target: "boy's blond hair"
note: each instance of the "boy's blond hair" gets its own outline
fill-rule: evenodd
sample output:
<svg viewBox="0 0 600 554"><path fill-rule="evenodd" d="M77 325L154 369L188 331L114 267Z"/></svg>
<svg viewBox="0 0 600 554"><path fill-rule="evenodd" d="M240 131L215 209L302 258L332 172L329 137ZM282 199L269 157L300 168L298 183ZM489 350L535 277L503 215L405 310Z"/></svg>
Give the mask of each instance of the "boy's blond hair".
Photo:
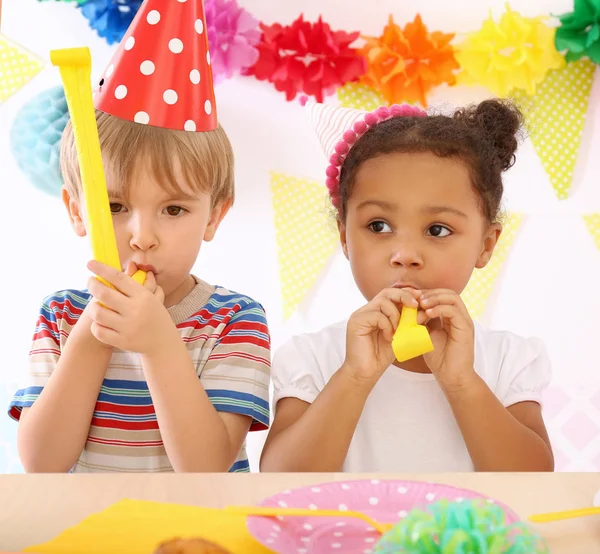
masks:
<svg viewBox="0 0 600 554"><path fill-rule="evenodd" d="M134 123L96 110L96 118L104 166L114 179L117 193L127 198L129 186L136 171L144 162L166 192L177 194L181 189L174 176L174 162L178 160L187 183L193 189L211 194L212 208L220 203L234 200L234 158L230 141L220 125L212 132L192 132L172 130ZM80 200L82 187L79 166L72 126L69 119L61 140L60 157L61 171L67 190L72 198Z"/></svg>

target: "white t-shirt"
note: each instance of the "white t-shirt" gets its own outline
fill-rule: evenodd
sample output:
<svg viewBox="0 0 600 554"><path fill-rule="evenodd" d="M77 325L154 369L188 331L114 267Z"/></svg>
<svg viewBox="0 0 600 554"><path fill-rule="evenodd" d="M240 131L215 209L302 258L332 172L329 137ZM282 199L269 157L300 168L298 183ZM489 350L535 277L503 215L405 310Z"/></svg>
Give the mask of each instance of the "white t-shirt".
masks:
<svg viewBox="0 0 600 554"><path fill-rule="evenodd" d="M347 472L458 472L473 471L473 465L462 436L448 402L433 375L409 372L392 365L384 373L369 395L352 440L343 468ZM551 377L550 364L544 345L539 339L527 339L508 332L488 330L475 323L475 369L505 407L524 401L534 401L541 404L541 396ZM281 398L292 397L312 403L331 377L341 366L345 358L346 322L340 322L324 328L320 332L295 336L278 349L273 361L271 374L274 385L273 407Z"/></svg>

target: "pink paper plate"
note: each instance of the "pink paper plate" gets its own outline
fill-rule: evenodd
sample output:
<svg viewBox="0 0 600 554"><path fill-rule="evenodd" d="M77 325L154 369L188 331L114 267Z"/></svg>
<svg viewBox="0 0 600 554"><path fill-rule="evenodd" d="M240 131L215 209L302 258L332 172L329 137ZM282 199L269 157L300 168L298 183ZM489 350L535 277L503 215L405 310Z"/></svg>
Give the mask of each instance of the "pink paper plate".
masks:
<svg viewBox="0 0 600 554"><path fill-rule="evenodd" d="M264 500L260 506L320 509L332 509L360 511L380 522L395 523L407 515L409 511L444 498L450 500L484 498L499 505L505 510L507 523L518 521L519 517L506 506L474 491L461 489L446 485L415 481L360 480L334 482L285 491ZM248 518L248 530L260 543L278 554L369 554L381 535L365 522L356 518L310 517L270 517L252 516Z"/></svg>

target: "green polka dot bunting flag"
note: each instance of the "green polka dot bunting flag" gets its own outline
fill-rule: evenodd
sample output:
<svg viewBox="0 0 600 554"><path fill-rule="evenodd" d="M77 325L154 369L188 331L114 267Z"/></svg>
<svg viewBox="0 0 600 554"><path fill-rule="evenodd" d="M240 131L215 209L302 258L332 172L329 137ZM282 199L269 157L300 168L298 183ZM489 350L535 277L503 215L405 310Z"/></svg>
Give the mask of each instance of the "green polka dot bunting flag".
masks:
<svg viewBox="0 0 600 554"><path fill-rule="evenodd" d="M593 214L589 215L584 215L583 217L587 227L591 235L598 250L600 250L600 214Z"/></svg>
<svg viewBox="0 0 600 554"><path fill-rule="evenodd" d="M317 279L335 251L339 241L337 235L329 221L326 207L328 203L326 189L322 183L273 172L271 176L271 188L274 213L276 238L284 318L288 319L294 312L314 285Z"/></svg>
<svg viewBox="0 0 600 554"><path fill-rule="evenodd" d="M482 269L476 269L461 296L472 318L477 318L481 316L485 310L488 299L499 276L501 269L519 229L523 218L522 214L515 213L509 215L504 225L503 231L490 261L486 267Z"/></svg>
<svg viewBox="0 0 600 554"><path fill-rule="evenodd" d="M384 99L373 89L367 86L357 83L349 83L338 90L337 94L339 102L342 107L365 111L372 111L382 105L387 105Z"/></svg>
<svg viewBox="0 0 600 554"><path fill-rule="evenodd" d="M544 168L557 195L560 200L567 199L571 186L586 115L596 65L589 60L583 59L576 62L567 64L564 68L550 71L545 79L537 88L535 96L528 96L522 90L515 93L514 98L523 108L526 115L527 130Z"/></svg>

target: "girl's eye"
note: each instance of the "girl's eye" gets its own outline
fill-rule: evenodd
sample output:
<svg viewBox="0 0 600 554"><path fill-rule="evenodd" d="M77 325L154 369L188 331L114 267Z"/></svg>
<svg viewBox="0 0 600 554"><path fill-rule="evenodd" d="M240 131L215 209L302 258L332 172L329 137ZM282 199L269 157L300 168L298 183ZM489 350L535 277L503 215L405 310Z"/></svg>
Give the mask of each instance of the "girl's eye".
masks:
<svg viewBox="0 0 600 554"><path fill-rule="evenodd" d="M451 233L450 228L449 230L446 226L440 225L433 225L428 229L428 234L429 232L430 236L437 237L445 237L450 235Z"/></svg>
<svg viewBox="0 0 600 554"><path fill-rule="evenodd" d="M181 214L185 211L184 209L178 206L170 206L166 208L167 213L171 216L177 216Z"/></svg>
<svg viewBox="0 0 600 554"><path fill-rule="evenodd" d="M391 229L389 225L383 221L374 221L369 224L369 227L374 233L379 234L385 232L391 232Z"/></svg>
<svg viewBox="0 0 600 554"><path fill-rule="evenodd" d="M120 213L123 211L124 207L122 204L116 203L110 203L110 209L112 214L115 214Z"/></svg>

